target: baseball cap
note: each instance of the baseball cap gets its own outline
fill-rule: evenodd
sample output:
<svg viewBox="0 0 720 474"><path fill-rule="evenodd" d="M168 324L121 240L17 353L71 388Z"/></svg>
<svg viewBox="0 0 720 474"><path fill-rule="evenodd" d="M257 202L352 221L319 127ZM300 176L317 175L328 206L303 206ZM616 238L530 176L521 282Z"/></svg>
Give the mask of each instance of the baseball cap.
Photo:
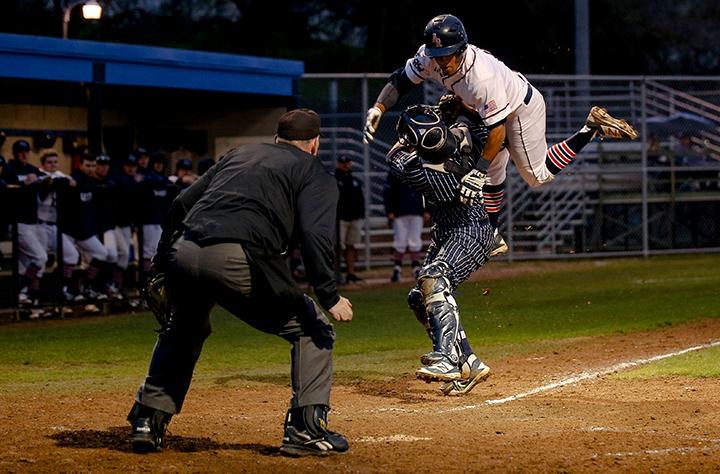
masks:
<svg viewBox="0 0 720 474"><path fill-rule="evenodd" d="M192 170L192 164L191 160L187 159L182 159L178 161L176 165L176 169L191 170Z"/></svg>
<svg viewBox="0 0 720 474"><path fill-rule="evenodd" d="M137 157L139 157L143 155L147 155L149 154L147 150L146 149L142 147L139 147L135 150L134 155Z"/></svg>
<svg viewBox="0 0 720 474"><path fill-rule="evenodd" d="M305 108L300 108L289 111L283 114L278 121L277 130L277 137L287 140L308 140L320 135L320 117L315 111Z"/></svg>
<svg viewBox="0 0 720 474"><path fill-rule="evenodd" d="M338 163L339 162L345 163L353 161L352 160L352 158L346 155L342 155L337 158Z"/></svg>
<svg viewBox="0 0 720 474"><path fill-rule="evenodd" d="M18 140L13 144L12 149L13 153L28 152L29 152L31 148L29 143L25 140Z"/></svg>
<svg viewBox="0 0 720 474"><path fill-rule="evenodd" d="M149 158L150 163L153 164L159 162L165 164L167 164L168 160L167 157L164 152L160 151L156 151L151 154Z"/></svg>
<svg viewBox="0 0 720 474"><path fill-rule="evenodd" d="M99 165L110 165L111 161L111 157L105 154L100 154L102 155L98 155L96 159L96 163Z"/></svg>
<svg viewBox="0 0 720 474"><path fill-rule="evenodd" d="M133 154L128 154L128 156L123 160L123 164L126 165L137 165L137 157Z"/></svg>

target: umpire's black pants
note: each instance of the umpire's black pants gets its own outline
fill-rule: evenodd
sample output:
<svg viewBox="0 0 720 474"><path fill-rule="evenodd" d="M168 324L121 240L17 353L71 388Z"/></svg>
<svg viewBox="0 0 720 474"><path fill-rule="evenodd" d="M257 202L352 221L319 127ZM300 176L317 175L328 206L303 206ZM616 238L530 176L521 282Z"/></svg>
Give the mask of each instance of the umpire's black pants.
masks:
<svg viewBox="0 0 720 474"><path fill-rule="evenodd" d="M145 382L139 388L136 400L143 405L173 414L179 413L190 384L194 368L205 340L211 334L210 311L216 303L259 330L282 337L291 343L292 408L318 404L328 405L332 378L332 350L335 334L332 326L313 300L305 296L307 310L301 315L272 311L272 301L261 301L250 292L253 286L248 260L242 245L235 243L224 243L202 247L191 241L180 238L171 251L166 276L167 288L173 314L169 327L158 336Z"/></svg>

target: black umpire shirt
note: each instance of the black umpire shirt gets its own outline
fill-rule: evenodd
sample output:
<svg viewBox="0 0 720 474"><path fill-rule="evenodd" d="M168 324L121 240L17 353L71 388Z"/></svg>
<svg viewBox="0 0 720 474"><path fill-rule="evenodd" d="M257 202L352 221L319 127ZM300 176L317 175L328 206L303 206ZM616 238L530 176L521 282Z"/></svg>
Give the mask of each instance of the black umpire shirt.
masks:
<svg viewBox="0 0 720 474"><path fill-rule="evenodd" d="M322 167L316 157L288 144L248 144L232 150L197 181L176 198L171 207L169 219L164 228L158 252L162 252L171 244L172 234L179 229L185 229L187 237L202 246L225 242L241 242L248 255L253 273L253 291L258 292L257 283L272 295L302 301L302 292L291 277L287 263L288 250L299 244L302 253L308 277L321 306L328 310L339 301L334 275L333 264L335 242L335 225L338 191L335 181Z"/></svg>

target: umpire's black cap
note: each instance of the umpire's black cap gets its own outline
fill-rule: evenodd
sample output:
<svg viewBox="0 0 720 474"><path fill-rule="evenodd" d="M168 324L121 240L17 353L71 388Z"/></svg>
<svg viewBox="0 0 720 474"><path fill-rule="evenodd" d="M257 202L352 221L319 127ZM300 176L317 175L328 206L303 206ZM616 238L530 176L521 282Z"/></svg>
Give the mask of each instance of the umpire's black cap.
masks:
<svg viewBox="0 0 720 474"><path fill-rule="evenodd" d="M283 114L278 121L277 130L277 137L287 140L309 140L315 138L320 134L320 117L315 111L305 108L300 108L289 111Z"/></svg>

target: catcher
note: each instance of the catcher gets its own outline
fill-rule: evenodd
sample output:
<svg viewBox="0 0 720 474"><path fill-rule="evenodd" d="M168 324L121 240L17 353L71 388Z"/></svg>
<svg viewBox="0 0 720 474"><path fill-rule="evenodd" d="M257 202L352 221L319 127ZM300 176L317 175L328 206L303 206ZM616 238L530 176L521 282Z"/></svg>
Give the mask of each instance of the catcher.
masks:
<svg viewBox="0 0 720 474"><path fill-rule="evenodd" d="M432 240L415 287L409 292L408 303L419 322L425 326L433 345L433 351L421 357L422 367L417 370L416 375L423 380L444 382L441 388L443 394L453 396L468 393L476 384L489 376L490 369L474 354L461 324L458 306L453 296L456 288L487 261L493 242L493 231L482 203L482 188L486 175L482 168L486 163L481 157L483 144L487 136L487 129L473 121L462 119L447 127L443 120L456 121L460 109L457 102L451 97L442 99L442 109L425 105L412 106L402 113L397 125L399 140L386 157L391 173L404 182L420 191L433 210Z"/></svg>

